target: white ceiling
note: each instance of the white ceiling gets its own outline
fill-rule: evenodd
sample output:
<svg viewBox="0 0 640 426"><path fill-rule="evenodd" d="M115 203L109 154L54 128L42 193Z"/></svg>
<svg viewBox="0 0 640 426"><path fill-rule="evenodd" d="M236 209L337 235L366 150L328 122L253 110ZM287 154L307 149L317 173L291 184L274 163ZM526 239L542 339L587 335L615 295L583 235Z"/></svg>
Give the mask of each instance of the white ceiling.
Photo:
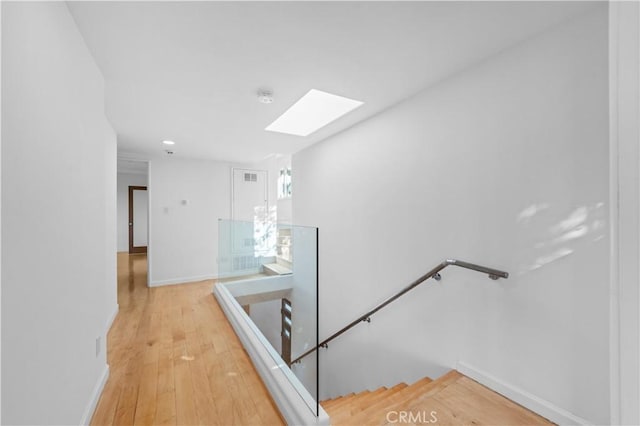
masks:
<svg viewBox="0 0 640 426"><path fill-rule="evenodd" d="M148 159L163 155L162 139L176 140L175 156L246 162L258 161L271 154L293 153L371 116L462 69L588 8L589 2L102 2L68 2L77 24L105 77L106 111L118 135L119 155ZM365 102L359 109L309 136L301 137L268 132L263 129L312 87ZM262 88L273 89L275 102L267 105L257 102L257 91Z"/></svg>

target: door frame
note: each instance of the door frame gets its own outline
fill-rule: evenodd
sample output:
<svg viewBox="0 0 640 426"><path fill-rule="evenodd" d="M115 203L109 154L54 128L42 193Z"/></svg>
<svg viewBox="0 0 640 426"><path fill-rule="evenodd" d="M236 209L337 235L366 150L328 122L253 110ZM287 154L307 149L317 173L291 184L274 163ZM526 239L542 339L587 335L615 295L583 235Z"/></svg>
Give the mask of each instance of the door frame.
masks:
<svg viewBox="0 0 640 426"><path fill-rule="evenodd" d="M128 186L128 224L129 246L129 254L143 253L147 253L147 246L141 246L137 247L133 245L134 241L134 230L133 228L134 224L133 217L134 213L133 196L133 191L138 190L142 190L147 191L147 186Z"/></svg>

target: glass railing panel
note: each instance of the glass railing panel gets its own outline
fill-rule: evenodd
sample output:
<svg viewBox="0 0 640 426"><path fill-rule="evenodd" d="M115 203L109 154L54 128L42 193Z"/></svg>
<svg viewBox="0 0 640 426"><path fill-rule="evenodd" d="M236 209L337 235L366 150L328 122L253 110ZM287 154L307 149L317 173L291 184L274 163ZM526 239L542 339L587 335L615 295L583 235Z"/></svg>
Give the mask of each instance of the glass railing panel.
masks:
<svg viewBox="0 0 640 426"><path fill-rule="evenodd" d="M318 255L317 251L318 237L318 228L294 226L291 228L292 246L293 270L292 276L293 288L291 295L292 315L292 326L291 359L294 360L309 350L314 351L291 366L292 371L305 386L316 402L318 401L318 351L313 349L318 347ZM318 408L316 404L316 416Z"/></svg>
<svg viewBox="0 0 640 426"><path fill-rule="evenodd" d="M304 387L299 392L307 400L311 410L318 416L318 359L315 350L293 366L290 362L318 345L318 277L317 228L277 224L219 220L219 249L218 264L221 280L243 308L264 339L272 348L272 357L295 383Z"/></svg>
<svg viewBox="0 0 640 426"><path fill-rule="evenodd" d="M219 277L226 278L245 276L249 276L262 273L262 265L275 259L275 238L276 228L275 224L260 222L251 222L220 220L218 246L219 250L218 263Z"/></svg>

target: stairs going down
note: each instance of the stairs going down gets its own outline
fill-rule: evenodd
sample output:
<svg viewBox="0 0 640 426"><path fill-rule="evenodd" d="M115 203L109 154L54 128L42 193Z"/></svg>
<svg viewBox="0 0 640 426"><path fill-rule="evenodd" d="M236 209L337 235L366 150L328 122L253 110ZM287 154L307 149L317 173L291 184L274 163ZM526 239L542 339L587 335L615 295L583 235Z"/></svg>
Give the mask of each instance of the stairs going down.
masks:
<svg viewBox="0 0 640 426"><path fill-rule="evenodd" d="M487 388L456 371L452 371L435 380L426 377L410 385L402 383L390 388L382 387L371 391L367 390L323 401L321 405L329 415L332 425L383 425L387 424L480 425L552 425L553 423Z"/></svg>

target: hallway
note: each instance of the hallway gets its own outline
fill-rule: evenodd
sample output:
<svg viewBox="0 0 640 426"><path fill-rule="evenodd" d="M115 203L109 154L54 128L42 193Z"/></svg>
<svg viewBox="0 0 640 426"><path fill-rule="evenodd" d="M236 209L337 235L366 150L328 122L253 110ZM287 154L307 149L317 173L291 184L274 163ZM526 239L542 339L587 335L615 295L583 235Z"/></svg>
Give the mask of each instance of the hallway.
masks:
<svg viewBox="0 0 640 426"><path fill-rule="evenodd" d="M284 424L277 409L211 292L213 281L151 288L147 287L147 256L118 253L118 293L119 313L108 335L107 349L110 375L91 422L92 425L179 425Z"/></svg>

